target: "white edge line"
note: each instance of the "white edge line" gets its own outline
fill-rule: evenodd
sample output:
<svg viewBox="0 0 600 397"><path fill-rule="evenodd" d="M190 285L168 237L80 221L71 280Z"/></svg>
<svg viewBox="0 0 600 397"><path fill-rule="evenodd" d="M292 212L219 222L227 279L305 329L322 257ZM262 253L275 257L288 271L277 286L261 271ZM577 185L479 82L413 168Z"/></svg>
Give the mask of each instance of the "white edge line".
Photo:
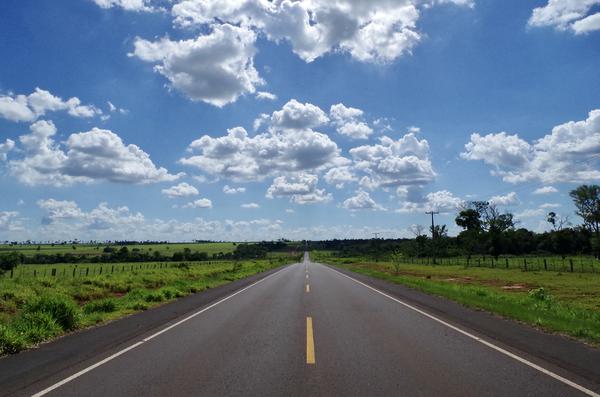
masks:
<svg viewBox="0 0 600 397"><path fill-rule="evenodd" d="M58 382L39 392L32 395L32 397L39 397L45 395L54 390L93 370L132 350L149 341L181 324L186 322L195 317L228 300L254 286L274 276L285 270L290 268L286 267L261 279L212 304L165 328L123 349L104 359Z"/></svg>
<svg viewBox="0 0 600 397"><path fill-rule="evenodd" d="M517 355L498 346L482 338L470 333L447 322L418 308L398 299L383 292L341 272L328 266L324 267L339 274L396 302L414 311L462 334L482 344L507 356L561 382L591 397L600 397L599 394L553 372Z"/></svg>

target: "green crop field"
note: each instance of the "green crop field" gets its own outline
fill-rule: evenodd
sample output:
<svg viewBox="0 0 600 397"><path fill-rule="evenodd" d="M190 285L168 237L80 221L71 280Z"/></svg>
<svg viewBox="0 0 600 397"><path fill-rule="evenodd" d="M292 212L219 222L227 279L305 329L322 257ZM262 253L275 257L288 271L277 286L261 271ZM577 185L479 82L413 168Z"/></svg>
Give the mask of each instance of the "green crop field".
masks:
<svg viewBox="0 0 600 397"><path fill-rule="evenodd" d="M61 254L70 253L80 255L97 255L101 254L104 248L108 246L118 249L124 245L112 244L44 244L40 245L28 244L11 245L9 244L0 244L0 252L17 252L29 256L37 254ZM132 244L127 246L130 251L137 250L144 252L152 252L157 251L163 254L167 254L175 252L182 251L187 247L193 251L204 252L210 255L214 254L234 252L236 243L232 242L211 242L209 243L176 243L154 244Z"/></svg>
<svg viewBox="0 0 600 397"><path fill-rule="evenodd" d="M595 344L600 346L600 273L584 273L557 271L525 271L519 268L501 268L469 267L453 265L428 265L405 263L398 263L398 270L393 262L375 262L369 259L357 257L340 258L329 252L317 252L310 254L313 260L334 265L359 273L401 284L432 294L449 298L467 306L492 312L553 332L557 332Z"/></svg>
<svg viewBox="0 0 600 397"><path fill-rule="evenodd" d="M183 296L210 288L288 263L297 262L301 257L297 255L260 260L230 261L124 263L113 264L57 265L20 265L15 271L12 278L7 274L0 277L0 355L13 353L67 332L121 317ZM53 277L50 269L57 269Z"/></svg>

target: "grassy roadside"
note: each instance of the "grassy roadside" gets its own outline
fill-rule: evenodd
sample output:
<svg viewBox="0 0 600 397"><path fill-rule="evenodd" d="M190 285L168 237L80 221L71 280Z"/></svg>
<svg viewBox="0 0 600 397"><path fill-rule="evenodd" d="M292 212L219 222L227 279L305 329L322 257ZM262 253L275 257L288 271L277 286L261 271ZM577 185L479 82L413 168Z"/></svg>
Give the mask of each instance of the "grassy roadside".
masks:
<svg viewBox="0 0 600 397"><path fill-rule="evenodd" d="M299 259L289 258L285 261L260 260L209 264L205 262L183 262L173 267L158 269L149 269L123 273L99 275L82 278L37 277L0 278L0 356L17 352L71 331L112 320L174 300L180 297L228 283Z"/></svg>
<svg viewBox="0 0 600 397"><path fill-rule="evenodd" d="M434 295L445 297L469 307L485 310L502 316L529 324L547 331L564 334L600 347L600 274L578 274L547 272L523 272L519 270L513 270L481 268L468 268L454 266L401 265L398 275L391 263L382 262L376 263L366 261L359 258L338 258L314 251L311 256L313 260L334 265L348 270L400 284Z"/></svg>

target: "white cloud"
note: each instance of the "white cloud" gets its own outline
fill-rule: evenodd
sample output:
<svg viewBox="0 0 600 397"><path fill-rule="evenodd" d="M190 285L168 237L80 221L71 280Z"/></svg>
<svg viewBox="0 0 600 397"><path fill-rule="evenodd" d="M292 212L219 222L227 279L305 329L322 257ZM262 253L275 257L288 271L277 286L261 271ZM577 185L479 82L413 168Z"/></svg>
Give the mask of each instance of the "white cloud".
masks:
<svg viewBox="0 0 600 397"><path fill-rule="evenodd" d="M115 106L111 101L107 101L107 104L111 113L117 112L123 114L127 114L129 111L126 109Z"/></svg>
<svg viewBox="0 0 600 397"><path fill-rule="evenodd" d="M278 96L270 92L264 91L260 91L256 93L256 98L260 100L271 100L269 101L276 100Z"/></svg>
<svg viewBox="0 0 600 397"><path fill-rule="evenodd" d="M234 194L243 193L246 191L246 188L242 187L236 187L238 188L232 187L228 186L230 185L225 185L223 188L223 192L226 194L230 194L230 195Z"/></svg>
<svg viewBox="0 0 600 397"><path fill-rule="evenodd" d="M600 13L589 14L592 8L600 4L600 0L549 0L545 6L535 8L528 22L529 26L538 27L550 26L560 30L570 30L577 34L587 33L600 29Z"/></svg>
<svg viewBox="0 0 600 397"><path fill-rule="evenodd" d="M102 8L107 9L114 7L118 7L128 11L137 11L150 12L158 10L150 4L153 2L150 0L93 0L98 6Z"/></svg>
<svg viewBox="0 0 600 397"><path fill-rule="evenodd" d="M0 161L6 161L7 159L7 153L14 149L16 143L12 140L7 138L4 143L0 144Z"/></svg>
<svg viewBox="0 0 600 397"><path fill-rule="evenodd" d="M336 128L338 133L349 137L353 139L368 139L373 132L373 130L362 120L363 112L362 110L350 107L347 107L341 103L331 106L330 111L330 116Z"/></svg>
<svg viewBox="0 0 600 397"><path fill-rule="evenodd" d="M202 198L186 204L181 208L198 208L202 209L207 208L212 208L212 202L211 200L206 198Z"/></svg>
<svg viewBox="0 0 600 397"><path fill-rule="evenodd" d="M523 218L528 218L544 216L546 212L542 209L537 208L539 209L526 209L522 211L515 214L514 217L518 219Z"/></svg>
<svg viewBox="0 0 600 397"><path fill-rule="evenodd" d="M425 139L419 140L412 132L395 141L387 136L380 138L380 144L359 146L350 150L354 163L354 168L368 174L361 181L361 186L368 187L394 187L404 185L424 185L432 181L436 175L429 157L429 145Z"/></svg>
<svg viewBox="0 0 600 397"><path fill-rule="evenodd" d="M27 96L10 94L6 95L0 95L0 117L15 122L32 122L43 116L48 112L53 112L66 110L70 116L81 118L87 118L102 115L101 110L92 105L82 105L79 98L73 97L65 101L61 98L53 95L49 91L38 88L36 88L34 92Z"/></svg>
<svg viewBox="0 0 600 397"><path fill-rule="evenodd" d="M548 209L557 208L561 207L561 204L555 203L545 203L541 205L540 204L540 208L544 209Z"/></svg>
<svg viewBox="0 0 600 397"><path fill-rule="evenodd" d="M342 204L342 208L354 211L355 210L363 210L367 209L374 210L386 210L374 201L370 196L368 192L362 190L356 191L356 195L345 200Z"/></svg>
<svg viewBox="0 0 600 397"><path fill-rule="evenodd" d="M323 189L317 189L318 178L316 175L306 174L303 173L296 176L288 177L284 176L276 177L273 181L272 185L268 188L266 198L285 197L289 197L291 203L302 204L308 204L328 202L332 200L332 195L328 193Z"/></svg>
<svg viewBox="0 0 600 397"><path fill-rule="evenodd" d="M329 120L327 116L318 106L308 103L303 104L294 99L292 99L286 103L281 110L273 112L271 119L272 125L282 128L297 129L308 129L320 126L328 122Z"/></svg>
<svg viewBox="0 0 600 397"><path fill-rule="evenodd" d="M309 171L313 172L347 164L349 160L341 157L338 145L325 134L314 131L309 127L325 121L323 112L316 106L309 104L301 104L293 100L286 104L282 110L274 112L271 117L273 124L267 132L250 137L244 128L240 127L229 129L227 135L215 138L206 135L192 142L189 147L189 151L199 153L179 160L181 164L195 167L207 174L222 177L236 181L251 181L262 180L267 177L282 173Z"/></svg>
<svg viewBox="0 0 600 397"><path fill-rule="evenodd" d="M557 183L561 182L576 183L583 183L600 179L600 172L597 165L600 158L600 109L590 111L588 119L581 121L571 121L554 127L551 133L531 143L527 142L515 135L509 135L505 133L491 134L484 136L472 133L470 142L465 145L465 152L461 153L461 157L468 160L481 160L494 167L493 174L501 176L504 181L512 183L531 181L539 181L543 183Z"/></svg>
<svg viewBox="0 0 600 397"><path fill-rule="evenodd" d="M494 205L503 206L512 206L519 205L520 201L516 193L517 192L511 192L503 196L499 195L491 197L489 200L490 204Z"/></svg>
<svg viewBox="0 0 600 397"><path fill-rule="evenodd" d="M451 213L457 211L464 203L465 201L455 196L450 192L446 190L428 193L424 198L420 199L407 195L405 198L397 212L404 213L415 213L419 212L423 213L429 211L438 211L441 213Z"/></svg>
<svg viewBox="0 0 600 397"><path fill-rule="evenodd" d="M559 190L552 186L544 186L534 190L533 194L537 195L541 195L548 194L557 193L558 191Z"/></svg>
<svg viewBox="0 0 600 397"><path fill-rule="evenodd" d="M324 175L324 179L328 184L335 185L335 187L339 189L343 188L346 183L356 182L357 178L356 175L353 173L351 167L345 166L340 167L335 167L328 170Z"/></svg>
<svg viewBox="0 0 600 397"><path fill-rule="evenodd" d="M296 212L292 209L289 208L285 210L285 212L291 214Z"/></svg>
<svg viewBox="0 0 600 397"><path fill-rule="evenodd" d="M0 211L0 231L7 232L19 232L24 230L21 220L22 219L18 219L19 213L15 211Z"/></svg>
<svg viewBox="0 0 600 397"><path fill-rule="evenodd" d="M255 92L257 86L264 84L253 64L253 57L256 51L254 45L257 34L245 28L224 24L212 26L212 30L209 34L198 36L196 39L173 41L166 37L154 42L138 38L134 42L135 49L131 55L147 62L158 63L155 70L169 80L171 88L181 92L190 99L194 101L202 101L218 107L234 102L242 95Z"/></svg>
<svg viewBox="0 0 600 397"><path fill-rule="evenodd" d="M430 2L377 0L369 1L342 0L334 2L323 0L299 1L281 1L273 2L262 0L219 1L215 0L183 0L172 8L175 23L185 27L218 23L230 23L256 30L270 40L277 42L284 40L291 44L292 51L305 61L310 62L330 52L338 52L347 53L359 61L384 63L392 61L405 54L409 54L414 46L420 42L421 36L416 27L419 16L418 5L429 6L438 3L448 2L460 5L471 5L473 1L459 0Z"/></svg>
<svg viewBox="0 0 600 397"><path fill-rule="evenodd" d="M172 186L166 189L162 189L162 193L170 198L187 197L191 196L195 196L199 194L199 191L193 186L184 182L177 185Z"/></svg>
<svg viewBox="0 0 600 397"><path fill-rule="evenodd" d="M70 135L65 143L66 152L54 141L53 137L56 133L56 128L51 121L40 120L30 126L31 133L20 136L20 141L24 154L22 158L9 161L9 167L11 174L21 182L30 185L68 185L79 182L91 182L95 180L104 180L125 183L147 183L176 180L179 176L169 174L166 169L155 167L148 154L133 144L125 145L119 136L108 130L94 128L90 131Z"/></svg>
<svg viewBox="0 0 600 397"><path fill-rule="evenodd" d="M256 203L251 203L245 203L241 205L241 208L248 209L257 209L261 206Z"/></svg>

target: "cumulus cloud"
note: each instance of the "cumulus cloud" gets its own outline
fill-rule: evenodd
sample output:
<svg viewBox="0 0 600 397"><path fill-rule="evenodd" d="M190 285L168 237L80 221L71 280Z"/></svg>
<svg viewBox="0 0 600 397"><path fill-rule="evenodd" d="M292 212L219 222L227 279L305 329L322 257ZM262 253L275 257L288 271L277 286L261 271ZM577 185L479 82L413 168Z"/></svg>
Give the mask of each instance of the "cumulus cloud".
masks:
<svg viewBox="0 0 600 397"><path fill-rule="evenodd" d="M234 194L243 193L246 191L246 188L242 187L230 187L229 185L225 185L223 188L223 192L226 194L230 194L230 195Z"/></svg>
<svg viewBox="0 0 600 397"><path fill-rule="evenodd" d="M81 118L88 118L101 115L101 110L92 105L82 105L80 99L76 97L70 98L66 101L59 97L55 96L46 90L36 88L34 92L28 95L16 95L12 94L4 95L0 95L0 117L15 122L32 122L49 112L64 111L65 109L70 116Z"/></svg>
<svg viewBox="0 0 600 397"><path fill-rule="evenodd" d="M183 206L182 208L198 208L196 209L212 208L212 202L211 200L206 198L202 198L188 203Z"/></svg>
<svg viewBox="0 0 600 397"><path fill-rule="evenodd" d="M234 102L242 95L255 92L257 87L264 83L254 66L253 59L256 50L254 46L256 34L248 29L227 24L213 26L209 34L199 36L195 39L173 41L166 37L156 41L150 41L139 38L135 40L133 53L129 54L144 61L157 64L154 69L168 80L171 88L181 92L192 101L202 101L218 107Z"/></svg>
<svg viewBox="0 0 600 397"><path fill-rule="evenodd" d="M540 205L540 208L546 209L550 209L557 208L561 207L561 204L555 203L545 203Z"/></svg>
<svg viewBox="0 0 600 397"><path fill-rule="evenodd" d="M339 189L343 188L346 183L356 182L357 178L353 172L350 166L343 166L341 167L335 167L328 170L324 175L324 179L328 184L335 185L335 187Z"/></svg>
<svg viewBox="0 0 600 397"><path fill-rule="evenodd" d="M434 2L373 0L366 1L343 0L334 2L323 0L301 1L280 1L272 2L264 0L221 1L213 0L184 0L173 6L172 11L176 24L186 27L219 23L229 23L243 26L261 33L268 39L277 42L284 40L290 43L293 52L305 61L310 62L330 52L346 53L359 61L383 63L390 62L411 51L421 41L421 35L416 27L419 15L418 5L429 6L444 2L460 5L471 5L473 1L461 0L439 0Z"/></svg>
<svg viewBox="0 0 600 397"><path fill-rule="evenodd" d="M70 231L72 226L76 226L72 233L95 230L122 229L121 231L128 230L133 230L145 222L144 216L140 213L133 213L125 206L114 208L109 207L106 202L102 202L95 208L88 212L83 211L75 201L64 201L51 199L37 201L38 206L46 212L42 220L42 224L47 226L54 230L63 228ZM56 229L52 227L56 225Z"/></svg>
<svg viewBox="0 0 600 397"><path fill-rule="evenodd" d="M227 135L216 138L206 135L190 144L189 149L194 155L178 160L182 164L195 167L207 174L237 181L257 181L276 174L309 171L313 172L347 164L350 161L340 156L341 150L326 134L314 131L310 127L322 121L325 116L319 108L310 104L302 104L292 100L279 111L274 112L271 118L273 123L267 132L250 137L245 129L241 127L229 129Z"/></svg>
<svg viewBox="0 0 600 397"><path fill-rule="evenodd" d="M198 189L191 185L184 182L177 185L172 186L166 189L162 189L162 193L170 198L186 197L199 195Z"/></svg>
<svg viewBox="0 0 600 397"><path fill-rule="evenodd" d="M13 211L0 211L0 231L7 232L19 232L24 230L21 220L19 217L19 212Z"/></svg>
<svg viewBox="0 0 600 397"><path fill-rule="evenodd" d="M537 195L541 195L548 194L557 193L558 191L559 190L552 186L544 186L539 188L538 188L533 191L533 194Z"/></svg>
<svg viewBox="0 0 600 397"><path fill-rule="evenodd" d="M590 111L588 118L582 121L571 121L557 126L552 129L551 133L531 143L522 139L517 135L510 135L504 132L482 136L478 134L472 134L470 142L465 145L465 150L460 156L467 160L481 160L494 167L493 174L501 176L504 181L514 183L530 181L538 181L544 183L557 183L561 182L578 183L583 183L600 179L600 172L597 167L600 155L600 109Z"/></svg>
<svg viewBox="0 0 600 397"><path fill-rule="evenodd" d="M512 206L519 205L520 201L516 192L511 192L505 195L500 195L494 196L489 199L489 203L493 205L502 206Z"/></svg>
<svg viewBox="0 0 600 397"><path fill-rule="evenodd" d="M464 203L465 201L455 196L450 192L446 190L442 190L440 191L428 193L424 198L415 200L416 199L409 196L406 196L397 212L404 213L415 213L419 212L423 213L429 211L438 211L442 213L451 213L457 211Z"/></svg>
<svg viewBox="0 0 600 397"><path fill-rule="evenodd" d="M241 205L241 208L248 209L256 209L260 208L260 205L252 202L253 203L245 203Z"/></svg>
<svg viewBox="0 0 600 397"><path fill-rule="evenodd" d="M256 98L260 100L271 100L269 101L276 100L278 96L270 92L264 91L260 91L256 93Z"/></svg>
<svg viewBox="0 0 600 397"><path fill-rule="evenodd" d="M356 191L356 195L345 200L342 204L342 208L354 211L357 210L363 210L367 209L374 210L384 210L384 208L378 204L371 198L369 193L362 190Z"/></svg>
<svg viewBox="0 0 600 397"><path fill-rule="evenodd" d="M6 161L7 159L7 153L14 149L16 143L12 140L7 138L4 143L0 144L0 161Z"/></svg>
<svg viewBox="0 0 600 397"><path fill-rule="evenodd" d="M21 182L30 185L69 185L74 183L101 180L124 183L149 183L176 180L180 175L172 175L164 168L157 168L146 153L134 144L125 145L119 136L108 130L93 128L91 131L71 134L64 144L64 150L53 140L57 130L51 121L40 120L30 126L31 133L19 137L23 152L23 157L8 162L10 173Z"/></svg>
<svg viewBox="0 0 600 397"><path fill-rule="evenodd" d="M290 202L298 204L310 204L328 202L332 200L332 195L328 193L323 189L317 189L318 178L316 175L306 174L300 174L292 177L281 176L274 179L272 185L268 188L266 198L285 197L289 197Z"/></svg>
<svg viewBox="0 0 600 397"><path fill-rule="evenodd" d="M590 14L591 10L600 4L600 0L549 0L545 6L535 8L528 22L529 26L536 27L541 27L550 26L562 31L569 30L577 34L582 34L591 32L596 30L600 30L600 12Z"/></svg>
<svg viewBox="0 0 600 397"><path fill-rule="evenodd" d="M338 133L349 137L353 139L368 139L373 132L373 130L362 119L364 111L356 108L347 107L341 103L331 106L330 111L330 116L333 123L336 127Z"/></svg>
<svg viewBox="0 0 600 397"><path fill-rule="evenodd" d="M292 99L285 104L282 109L274 112L271 117L271 122L275 127L294 129L307 129L317 127L328 122L329 120L326 114L318 106L308 103L303 104L294 99Z"/></svg>
<svg viewBox="0 0 600 397"><path fill-rule="evenodd" d="M355 169L365 173L365 177L361 181L361 186L368 188L385 187L393 187L411 185L424 185L432 181L436 175L429 157L429 144L425 139L419 140L412 132L396 141L386 136L382 137L379 144L359 146L350 150Z"/></svg>
<svg viewBox="0 0 600 397"><path fill-rule="evenodd" d="M115 7L121 8L128 11L137 11L150 12L158 10L150 4L153 2L150 0L93 0L98 6L102 8L107 9Z"/></svg>
<svg viewBox="0 0 600 397"><path fill-rule="evenodd" d="M515 213L515 218L519 219L524 218L530 218L543 216L545 215L545 211L543 209L539 208L537 209L526 209L517 213Z"/></svg>

